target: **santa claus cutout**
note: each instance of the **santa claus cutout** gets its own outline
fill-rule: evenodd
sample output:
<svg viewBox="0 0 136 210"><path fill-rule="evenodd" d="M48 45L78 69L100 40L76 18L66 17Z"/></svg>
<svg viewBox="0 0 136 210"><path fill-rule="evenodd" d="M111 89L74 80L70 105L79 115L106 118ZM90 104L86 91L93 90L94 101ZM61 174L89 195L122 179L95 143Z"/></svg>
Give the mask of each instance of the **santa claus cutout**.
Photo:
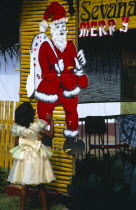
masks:
<svg viewBox="0 0 136 210"><path fill-rule="evenodd" d="M78 95L82 88L86 88L88 85L88 79L83 69L83 67L86 63L85 57L83 52L81 49L78 53L73 42L67 39L67 33L68 33L66 25L68 21L66 17L66 10L60 3L56 2L52 2L45 11L44 16L44 20L40 24L40 33L34 37L31 47L30 53L31 57L30 74L27 81L27 86L26 86L28 97L34 97L37 101L37 109L39 118L47 121L45 117L47 113L52 114L54 108L58 105L63 105L65 112L67 129L64 130L64 134L66 138L64 145L64 151L73 154L77 154L83 152L84 144L82 140L75 141L75 137L78 136L78 116L77 109L78 99ZM47 19L52 18L51 22L49 23L50 31L52 37L50 40L45 33L48 26Z"/></svg>

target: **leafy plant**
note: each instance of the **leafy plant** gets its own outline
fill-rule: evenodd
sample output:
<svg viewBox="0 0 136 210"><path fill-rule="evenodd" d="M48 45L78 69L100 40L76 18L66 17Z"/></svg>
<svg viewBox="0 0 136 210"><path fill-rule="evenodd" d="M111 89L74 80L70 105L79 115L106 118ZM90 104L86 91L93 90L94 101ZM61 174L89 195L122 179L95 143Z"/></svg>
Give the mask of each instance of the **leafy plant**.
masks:
<svg viewBox="0 0 136 210"><path fill-rule="evenodd" d="M0 192L4 192L7 184L8 184L7 179L8 174L9 170L7 169L2 168L4 167L0 167Z"/></svg>
<svg viewBox="0 0 136 210"><path fill-rule="evenodd" d="M77 166L77 171L76 175L72 178L72 184L68 186L68 191L72 201L72 206L71 210L90 210L88 209L99 210L103 209L107 210L111 209L114 210L118 210L122 209L126 210L131 209L131 210L135 209L133 205L136 201L136 150L133 150L128 153L125 151L121 151L117 154L111 155L104 155L103 161L94 156L92 157L88 157L77 163L76 168ZM118 207L117 205L118 202Z"/></svg>

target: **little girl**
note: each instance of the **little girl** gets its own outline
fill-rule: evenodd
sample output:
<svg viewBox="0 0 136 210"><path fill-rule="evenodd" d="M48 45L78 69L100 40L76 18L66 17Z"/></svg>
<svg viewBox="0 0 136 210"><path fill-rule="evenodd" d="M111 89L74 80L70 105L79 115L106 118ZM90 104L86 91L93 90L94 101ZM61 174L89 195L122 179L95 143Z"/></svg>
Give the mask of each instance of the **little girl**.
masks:
<svg viewBox="0 0 136 210"><path fill-rule="evenodd" d="M29 102L23 102L15 111L15 123L13 124L12 133L15 137L15 147L12 149L10 151L14 159L13 165L8 177L9 182L17 184L21 184L22 186L20 194L20 209L23 210L25 209L26 196L29 185L37 185L39 190L44 210L47 210L46 195L43 183L49 183L53 180L56 180L50 163L49 158L53 153L45 147L42 142L43 135L53 138L54 132L54 127L53 120L51 115L47 114L46 118L50 123L50 130L46 130L48 124L43 120L39 120L36 122L34 122L34 118L35 112L32 106Z"/></svg>

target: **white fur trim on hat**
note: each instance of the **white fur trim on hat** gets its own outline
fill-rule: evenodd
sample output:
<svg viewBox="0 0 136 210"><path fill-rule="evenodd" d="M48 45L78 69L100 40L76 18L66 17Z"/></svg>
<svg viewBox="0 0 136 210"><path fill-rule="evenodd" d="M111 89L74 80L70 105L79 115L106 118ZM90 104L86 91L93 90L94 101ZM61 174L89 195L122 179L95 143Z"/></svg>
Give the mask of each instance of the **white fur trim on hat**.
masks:
<svg viewBox="0 0 136 210"><path fill-rule="evenodd" d="M59 97L55 94L51 95L50 93L49 95L41 92L35 91L35 98L38 100L51 103L56 102L58 98Z"/></svg>
<svg viewBox="0 0 136 210"><path fill-rule="evenodd" d="M72 130L65 129L64 131L64 135L67 137L74 137L78 136L79 133L78 130L70 131Z"/></svg>
<svg viewBox="0 0 136 210"><path fill-rule="evenodd" d="M42 20L39 24L39 25L40 32L46 32L47 28L48 28L48 24L46 20Z"/></svg>
<svg viewBox="0 0 136 210"><path fill-rule="evenodd" d="M35 88L34 85L35 87L34 80L34 76L31 74L29 75L28 76L26 84L27 96L27 97L31 97L34 93Z"/></svg>
<svg viewBox="0 0 136 210"><path fill-rule="evenodd" d="M64 96L67 97L73 97L77 95L78 95L78 93L82 90L78 87L77 86L74 90L68 91L65 90L63 93Z"/></svg>

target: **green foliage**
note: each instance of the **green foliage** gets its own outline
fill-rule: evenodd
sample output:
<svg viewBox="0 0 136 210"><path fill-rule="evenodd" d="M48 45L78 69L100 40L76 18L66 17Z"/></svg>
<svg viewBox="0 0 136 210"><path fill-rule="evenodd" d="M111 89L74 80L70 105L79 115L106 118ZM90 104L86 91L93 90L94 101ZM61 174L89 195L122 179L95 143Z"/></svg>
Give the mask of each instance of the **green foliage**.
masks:
<svg viewBox="0 0 136 210"><path fill-rule="evenodd" d="M71 210L87 210L91 209L95 210L99 210L103 209L108 210L110 209L115 210L121 210L119 209L128 210L134 210L136 201L136 151L134 150L128 153L124 151L114 155L104 155L104 160L99 160L94 156L88 157L77 163L77 173L72 180L72 184L68 186L68 191L72 201L72 206Z"/></svg>
<svg viewBox="0 0 136 210"><path fill-rule="evenodd" d="M20 205L19 200L19 198L17 197L9 197L5 194L4 193L0 193L0 210L12 210L10 209L14 210L18 210Z"/></svg>
<svg viewBox="0 0 136 210"><path fill-rule="evenodd" d="M0 192L5 192L6 185L8 184L7 179L9 171L8 169L3 169L5 168L0 167Z"/></svg>

